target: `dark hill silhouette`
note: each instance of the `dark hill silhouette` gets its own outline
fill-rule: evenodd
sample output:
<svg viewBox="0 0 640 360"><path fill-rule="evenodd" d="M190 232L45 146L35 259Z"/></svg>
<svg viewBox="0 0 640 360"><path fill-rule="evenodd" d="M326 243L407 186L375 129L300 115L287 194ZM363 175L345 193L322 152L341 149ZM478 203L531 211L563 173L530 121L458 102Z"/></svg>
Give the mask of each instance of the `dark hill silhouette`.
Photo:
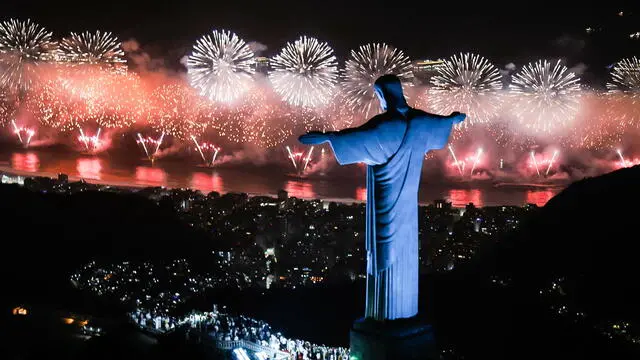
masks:
<svg viewBox="0 0 640 360"><path fill-rule="evenodd" d="M209 244L206 236L181 223L175 213L135 194L118 194L106 192L89 191L67 196L56 194L35 192L13 185L0 185L0 227L3 237L0 259L0 279L5 289L11 289L10 294L29 294L41 296L55 294L63 284L67 283L71 272L91 260L103 260L114 261L123 260L174 259L180 257L196 257L203 244Z"/></svg>
<svg viewBox="0 0 640 360"><path fill-rule="evenodd" d="M619 170L605 175L576 182L555 197L516 233L504 241L486 256L454 272L433 279L435 299L431 311L441 338L464 352L470 359L529 359L638 358L640 347L618 339L606 339L593 325L622 320L638 324L639 285L637 279L640 244L636 231L640 220L637 209L640 199L640 166ZM552 280L564 278L562 303L569 303L571 313L579 311L586 313L587 320L574 322L570 317L560 317L550 309L551 304L540 295L540 289L550 288ZM489 279L493 274L510 281L511 285L504 287L492 285Z"/></svg>
<svg viewBox="0 0 640 360"><path fill-rule="evenodd" d="M620 170L595 178L589 178L575 183L549 201L537 217L520 232L512 243L513 247L498 254L498 270L505 269L533 285L543 285L558 277L571 277L572 290L578 303L599 315L637 321L640 313L636 304L640 299L640 287L637 280L640 256L640 237L638 233L640 222L640 166Z"/></svg>

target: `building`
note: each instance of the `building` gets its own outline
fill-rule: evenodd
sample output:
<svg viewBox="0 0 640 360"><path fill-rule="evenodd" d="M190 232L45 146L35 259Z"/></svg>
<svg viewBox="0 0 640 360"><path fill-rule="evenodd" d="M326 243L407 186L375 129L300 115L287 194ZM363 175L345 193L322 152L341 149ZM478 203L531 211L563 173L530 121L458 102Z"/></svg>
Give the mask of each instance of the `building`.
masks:
<svg viewBox="0 0 640 360"><path fill-rule="evenodd" d="M24 185L24 181L25 179L23 176L11 175L2 174L2 176L0 176L0 182L3 184L13 184Z"/></svg>
<svg viewBox="0 0 640 360"><path fill-rule="evenodd" d="M269 69L269 59L266 57L256 57L255 60L255 71L259 73L267 74Z"/></svg>
<svg viewBox="0 0 640 360"><path fill-rule="evenodd" d="M452 206L452 203L442 199L438 200L435 200L434 203L435 208L438 209L451 210Z"/></svg>
<svg viewBox="0 0 640 360"><path fill-rule="evenodd" d="M58 176L58 184L63 185L64 185L68 184L69 180L68 175L63 173L59 173Z"/></svg>
<svg viewBox="0 0 640 360"><path fill-rule="evenodd" d="M439 68L444 64L444 60L430 60L419 60L413 62L413 73L417 80L423 84L428 84L433 76L437 74Z"/></svg>

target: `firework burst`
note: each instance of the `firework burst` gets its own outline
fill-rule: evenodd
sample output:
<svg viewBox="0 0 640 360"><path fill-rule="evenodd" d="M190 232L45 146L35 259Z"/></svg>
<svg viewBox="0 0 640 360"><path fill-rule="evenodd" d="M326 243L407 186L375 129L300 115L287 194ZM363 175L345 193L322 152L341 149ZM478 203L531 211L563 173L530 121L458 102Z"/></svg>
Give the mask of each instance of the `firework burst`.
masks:
<svg viewBox="0 0 640 360"><path fill-rule="evenodd" d="M14 135L18 138L20 142L25 148L29 147L30 143L32 139L35 134L35 130L33 128L22 126L16 124L15 120L11 120L11 123L13 130Z"/></svg>
<svg viewBox="0 0 640 360"><path fill-rule="evenodd" d="M270 62L273 69L268 75L276 92L287 102L293 105L311 108L327 104L330 100L337 82L338 74L337 60L333 54L333 49L325 42L321 42L314 38L304 36L292 43L288 43Z"/></svg>
<svg viewBox="0 0 640 360"><path fill-rule="evenodd" d="M328 105L315 111L312 118L310 117L307 122L304 130L307 131L311 130L322 131L336 131L351 127L356 120L368 120L362 114L362 112L354 112L352 108L345 103L347 103L346 96L343 92L336 92L330 101Z"/></svg>
<svg viewBox="0 0 640 360"><path fill-rule="evenodd" d="M640 97L640 59L634 57L632 58L627 58L620 61L615 65L611 74L611 79L609 83L607 83L607 88L610 92L619 93L621 92L627 94L633 95L635 97Z"/></svg>
<svg viewBox="0 0 640 360"><path fill-rule="evenodd" d="M529 157L527 161L527 166L531 172L535 171L536 175L539 177L548 177L552 169L557 168L558 162L559 150L554 150L550 156L547 154L538 154L534 151L529 152Z"/></svg>
<svg viewBox="0 0 640 360"><path fill-rule="evenodd" d="M148 159L153 163L159 151L164 139L164 132L159 137L155 138L149 136L143 137L141 133L137 133L136 144L140 145Z"/></svg>
<svg viewBox="0 0 640 360"><path fill-rule="evenodd" d="M127 129L139 119L143 119L148 112L148 101L139 77L133 73L125 72L117 72L93 66L87 66L80 70L75 67L65 67L47 77L45 75L35 88L26 95L26 107L45 125L63 131L75 130L83 123L95 123L100 127L107 129Z"/></svg>
<svg viewBox="0 0 640 360"><path fill-rule="evenodd" d="M199 143L211 143L226 142L241 143L243 140L244 121L252 109L247 104L247 98L251 96L243 96L239 103L229 104L223 104L201 99L197 99L197 110L192 117L185 119L183 126L185 135L184 140L191 142L194 138Z"/></svg>
<svg viewBox="0 0 640 360"><path fill-rule="evenodd" d="M87 153L94 154L100 150L102 150L105 144L101 137L101 130L102 129L98 128L94 135L90 135L81 128L80 127L79 132L78 141L83 144L85 149Z"/></svg>
<svg viewBox="0 0 640 360"><path fill-rule="evenodd" d="M178 84L168 84L160 87L153 91L152 96L152 106L150 122L152 127L159 133L173 136L179 139L185 139L185 123L194 123L199 113L201 107L191 88L187 86Z"/></svg>
<svg viewBox="0 0 640 360"><path fill-rule="evenodd" d="M191 135L191 139L195 145L195 149L201 157L202 160L206 166L212 167L214 164L219 152L221 151L221 148L211 143L203 142L198 142L195 136Z"/></svg>
<svg viewBox="0 0 640 360"><path fill-rule="evenodd" d="M185 138L189 140L192 136L199 137L201 136L211 128L214 122L214 119L205 117L206 115L210 115L213 113L209 113L204 109L200 109L200 110L195 118L186 120L183 125L186 134Z"/></svg>
<svg viewBox="0 0 640 360"><path fill-rule="evenodd" d="M607 95L609 106L607 107L606 116L619 124L618 131L623 132L630 130L637 131L640 127L640 60L636 57L621 60L615 65L611 74L611 79L607 86L608 91Z"/></svg>
<svg viewBox="0 0 640 360"><path fill-rule="evenodd" d="M0 127L5 126L9 121L14 112L14 108L13 104L9 95L1 90L0 91Z"/></svg>
<svg viewBox="0 0 640 360"><path fill-rule="evenodd" d="M87 64L109 66L119 69L124 69L126 64L124 57L124 52L121 46L120 40L109 32L96 31L96 32L71 33L69 37L63 39L60 43L61 57L66 62L74 64Z"/></svg>
<svg viewBox="0 0 640 360"><path fill-rule="evenodd" d="M220 31L214 30L212 35L206 35L197 41L187 61L188 76L191 85L199 91L201 95L215 101L224 102L230 102L236 100L248 90L253 80L254 68L254 54L244 40L229 31Z"/></svg>
<svg viewBox="0 0 640 360"><path fill-rule="evenodd" d="M622 143L624 134L619 129L619 125L600 116L595 116L587 119L578 127L576 133L562 138L561 144L565 147L576 150L607 150L614 146Z"/></svg>
<svg viewBox="0 0 640 360"><path fill-rule="evenodd" d="M62 83L57 79L47 79L38 83L32 90L28 92L24 102L24 106L27 111L43 125L61 132L70 132L78 129L84 120L84 113L86 104L70 94L65 89Z"/></svg>
<svg viewBox="0 0 640 360"><path fill-rule="evenodd" d="M94 79L86 83L86 76L80 78L78 82L71 87L65 86L69 91L80 96L84 103L85 107L84 115L85 121L94 122L99 126L108 129L127 129L139 119L145 112L146 99L141 94L141 88L139 78L134 74L108 71L95 68ZM82 88L88 89L81 93L77 91Z"/></svg>
<svg viewBox="0 0 640 360"><path fill-rule="evenodd" d="M42 62L55 60L57 52L57 46L52 40L52 33L47 31L45 28L33 22L29 19L25 21L11 19L0 23L0 86L7 88L13 91L23 92L29 89L36 77L38 67Z"/></svg>
<svg viewBox="0 0 640 360"><path fill-rule="evenodd" d="M459 125L466 128L476 123L485 123L497 116L502 104L502 100L498 92L502 87L501 76L497 68L484 57L470 53L461 54L453 56L437 68L438 73L431 80L432 87L426 96L429 109L441 114L448 114L454 111L459 111L467 114L467 120Z"/></svg>
<svg viewBox="0 0 640 360"><path fill-rule="evenodd" d="M360 113L364 112L364 116L368 118L371 115L380 111L373 87L375 80L379 77L386 74L392 74L396 75L405 83L410 83L413 79L413 75L411 63L409 59L402 51L383 43L384 44L372 44L370 43L359 47L357 50L351 50L350 57L346 62L343 74L343 89L347 107L354 113Z"/></svg>
<svg viewBox="0 0 640 360"><path fill-rule="evenodd" d="M556 129L565 127L574 120L579 109L580 87L580 79L565 66L558 61L554 64L546 60L540 60L534 63L529 63L518 73L514 75L510 90L513 100L513 112L527 131L538 133L549 133Z"/></svg>
<svg viewBox="0 0 640 360"><path fill-rule="evenodd" d="M293 113L289 106L278 99L276 94L257 87L251 91L247 98L253 111L243 122L244 131L243 134L244 142L249 143L260 148L271 148L280 144L292 135L291 126Z"/></svg>
<svg viewBox="0 0 640 360"><path fill-rule="evenodd" d="M315 147L311 146L307 151L303 150L294 149L292 150L290 146L285 146L287 156L291 162L294 169L298 175L302 175L307 169L312 159L312 155Z"/></svg>
<svg viewBox="0 0 640 360"><path fill-rule="evenodd" d="M253 95L253 90L249 90L249 94L233 104L220 104L209 102L203 104L200 114L200 118L195 125L200 128L200 132L215 143L226 141L238 144L245 142L246 122L256 110L255 106L262 106L262 104L256 104L252 101Z"/></svg>

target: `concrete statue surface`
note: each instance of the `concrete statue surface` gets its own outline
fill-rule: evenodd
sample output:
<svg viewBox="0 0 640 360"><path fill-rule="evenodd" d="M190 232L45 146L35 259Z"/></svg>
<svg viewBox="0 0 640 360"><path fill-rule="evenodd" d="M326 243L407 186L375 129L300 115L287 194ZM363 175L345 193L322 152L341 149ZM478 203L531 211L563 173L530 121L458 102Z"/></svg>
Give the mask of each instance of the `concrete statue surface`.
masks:
<svg viewBox="0 0 640 360"><path fill-rule="evenodd" d="M367 167L366 240L367 262L366 301L365 318L354 326L354 331L365 328L377 327L375 333L381 334L381 328L396 320L406 324L418 314L419 263L418 258L418 192L425 152L445 147L453 127L465 119L465 115L455 112L447 116L436 115L409 107L403 94L401 81L395 75L385 75L376 80L374 87L384 113L375 116L360 127L333 132L311 132L299 137L302 144L316 145L328 142L332 148L339 165L365 163ZM413 330L400 331L396 325L391 333L410 334Z"/></svg>

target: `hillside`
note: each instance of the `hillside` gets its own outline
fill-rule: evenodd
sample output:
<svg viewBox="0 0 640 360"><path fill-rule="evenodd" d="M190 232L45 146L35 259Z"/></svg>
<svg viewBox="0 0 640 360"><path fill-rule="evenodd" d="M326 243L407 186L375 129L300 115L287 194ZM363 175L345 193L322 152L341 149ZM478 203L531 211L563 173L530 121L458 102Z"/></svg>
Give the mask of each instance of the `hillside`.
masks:
<svg viewBox="0 0 640 360"><path fill-rule="evenodd" d="M640 243L636 233L640 220L639 213L636 209L640 200L640 166L619 170L605 175L576 182L555 197L529 221L486 256L463 268L435 279L433 313L440 334L471 358L559 359L599 357L624 359L636 358L640 351L639 346L618 337L609 339L601 333L611 329L613 323L624 321L632 324L629 334L638 334L638 329L633 327L639 320L638 302L640 298L640 286L637 280ZM497 286L489 280L495 277L507 280L509 286ZM554 282L562 284L551 296L541 293L549 290ZM559 314L557 309L566 306L566 313Z"/></svg>

